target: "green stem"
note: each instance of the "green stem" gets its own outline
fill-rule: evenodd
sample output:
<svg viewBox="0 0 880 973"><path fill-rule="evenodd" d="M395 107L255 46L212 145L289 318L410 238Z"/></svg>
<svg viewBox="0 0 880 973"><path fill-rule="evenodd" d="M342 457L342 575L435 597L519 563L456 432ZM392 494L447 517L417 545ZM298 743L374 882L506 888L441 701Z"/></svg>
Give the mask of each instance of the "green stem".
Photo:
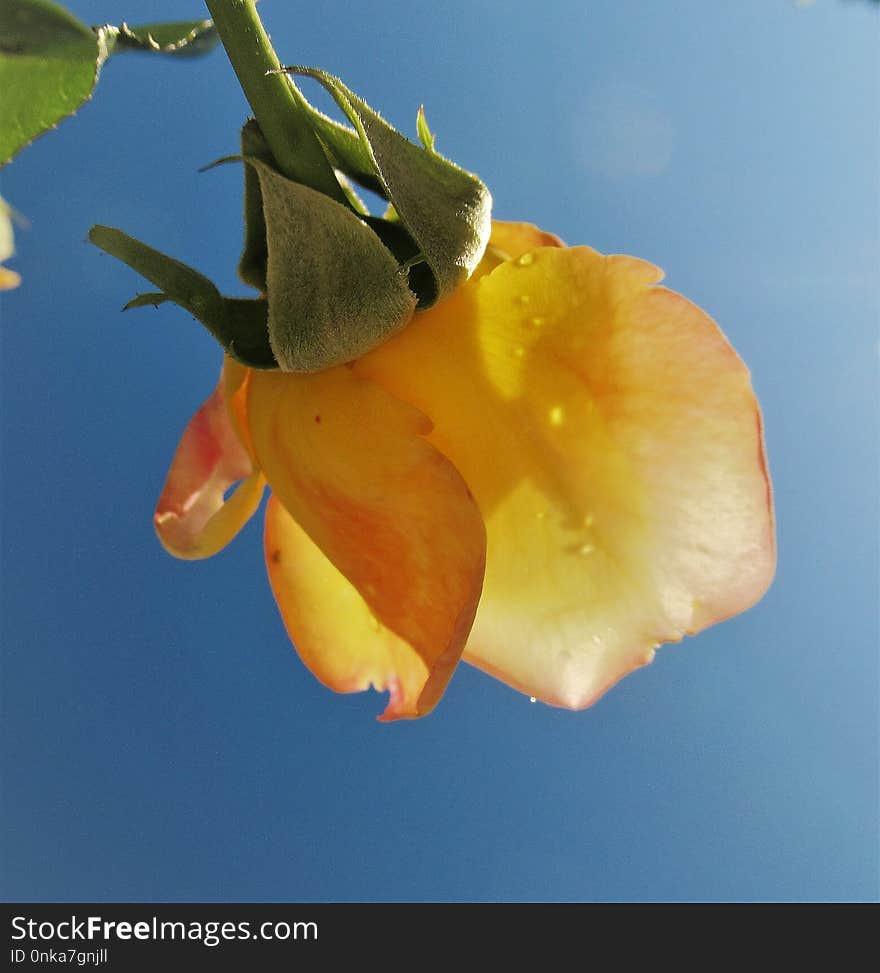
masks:
<svg viewBox="0 0 880 973"><path fill-rule="evenodd" d="M206 0L206 4L240 83L281 172L289 178L318 190L346 205L347 201L302 106L303 97L287 75L281 74L267 74L281 66L256 10L255 0Z"/></svg>

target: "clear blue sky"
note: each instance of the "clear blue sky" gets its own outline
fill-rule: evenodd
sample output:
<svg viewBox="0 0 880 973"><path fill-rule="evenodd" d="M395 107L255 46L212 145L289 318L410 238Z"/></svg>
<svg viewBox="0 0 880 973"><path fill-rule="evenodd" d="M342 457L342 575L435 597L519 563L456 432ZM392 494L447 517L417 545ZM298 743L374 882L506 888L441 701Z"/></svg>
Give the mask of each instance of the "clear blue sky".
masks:
<svg viewBox="0 0 880 973"><path fill-rule="evenodd" d="M426 720L381 726L376 694L338 697L315 682L288 644L265 578L259 518L218 558L194 565L169 559L153 536L151 514L181 430L216 381L219 350L187 314L171 306L119 315L119 307L144 286L133 273L84 242L92 223L114 224L199 268L232 293L245 293L233 274L240 243L240 173L234 165L198 175L198 167L234 150L247 107L221 50L200 61L169 63L133 56L109 63L94 101L3 170L2 192L30 221L14 261L24 286L2 297L2 897L20 900L874 900L878 898L878 297L880 293L878 48L880 9L865 0L742 0L735 4L630 0L295 2L262 0L261 11L282 59L331 69L410 134L421 102L443 152L481 174L493 192L498 217L535 221L571 242L642 256L666 268L669 284L711 311L749 364L763 405L778 516L779 574L765 600L745 615L669 648L588 710L576 715L540 705L463 665L438 709ZM133 22L203 15L198 0L80 1L70 5L86 22Z"/></svg>

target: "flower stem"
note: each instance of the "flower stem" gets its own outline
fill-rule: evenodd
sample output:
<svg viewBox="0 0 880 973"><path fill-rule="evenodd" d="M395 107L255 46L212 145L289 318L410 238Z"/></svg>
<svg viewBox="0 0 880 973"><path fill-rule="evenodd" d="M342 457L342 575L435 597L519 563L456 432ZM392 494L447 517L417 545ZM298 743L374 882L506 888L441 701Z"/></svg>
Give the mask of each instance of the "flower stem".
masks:
<svg viewBox="0 0 880 973"><path fill-rule="evenodd" d="M320 191L344 204L345 198L330 165L302 107L304 98L287 75L266 73L279 69L280 63L256 11L255 0L206 0L206 4L244 92L281 172L287 177Z"/></svg>

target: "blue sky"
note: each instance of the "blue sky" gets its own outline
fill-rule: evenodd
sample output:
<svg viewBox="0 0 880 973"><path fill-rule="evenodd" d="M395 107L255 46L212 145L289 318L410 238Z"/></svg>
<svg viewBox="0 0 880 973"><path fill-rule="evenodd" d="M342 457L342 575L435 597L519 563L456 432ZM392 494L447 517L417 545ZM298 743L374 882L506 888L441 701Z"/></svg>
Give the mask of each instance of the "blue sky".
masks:
<svg viewBox="0 0 880 973"><path fill-rule="evenodd" d="M240 244L240 173L233 165L199 175L198 167L234 150L247 107L222 51L200 61L167 63L136 55L110 62L93 101L2 172L2 194L30 220L13 263L24 286L1 297L2 432L2 897L20 900L876 900L878 896L878 329L880 261L879 9L860 0L744 0L736 5L632 0L304 3L263 0L260 9L282 60L326 67L410 134L420 102L444 152L488 182L499 218L531 220L573 242L644 257L665 268L669 284L710 311L747 362L763 406L778 518L779 568L775 584L753 611L660 652L654 664L627 678L590 710L574 714L539 705L464 665L438 708L428 719L389 726L374 722L384 703L374 694L338 697L315 682L288 644L265 579L257 518L221 556L194 565L169 559L153 536L151 514L181 430L216 381L219 350L189 316L171 306L119 315L119 308L143 286L137 276L84 242L92 223L113 224L199 268L230 293L246 293L233 274ZM72 2L85 22L145 21L203 15L198 2Z"/></svg>

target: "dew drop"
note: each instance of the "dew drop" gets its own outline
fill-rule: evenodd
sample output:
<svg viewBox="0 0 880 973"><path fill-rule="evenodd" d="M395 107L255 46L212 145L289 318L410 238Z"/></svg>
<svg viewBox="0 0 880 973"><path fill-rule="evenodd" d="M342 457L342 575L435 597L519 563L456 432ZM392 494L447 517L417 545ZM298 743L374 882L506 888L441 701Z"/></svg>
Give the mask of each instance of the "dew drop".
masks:
<svg viewBox="0 0 880 973"><path fill-rule="evenodd" d="M523 305L526 305L530 303L531 299L530 295L526 294L518 296L518 302Z"/></svg>
<svg viewBox="0 0 880 973"><path fill-rule="evenodd" d="M537 328L541 328L545 323L545 318L540 316L536 316L531 319L531 323L533 327Z"/></svg>
<svg viewBox="0 0 880 973"><path fill-rule="evenodd" d="M593 526L594 522L594 517L592 513L589 513L584 516L583 521L583 525L585 528L589 528Z"/></svg>
<svg viewBox="0 0 880 973"><path fill-rule="evenodd" d="M580 554L585 556L589 555L594 552L595 548L593 544L585 544L580 547L579 552Z"/></svg>
<svg viewBox="0 0 880 973"><path fill-rule="evenodd" d="M557 427L561 426L565 420L565 411L563 407L559 405L552 407L549 413L549 421L552 426Z"/></svg>
<svg viewBox="0 0 880 973"><path fill-rule="evenodd" d="M539 510L536 515L536 516L538 520L542 520L544 519L546 515L546 511L542 510Z"/></svg>
<svg viewBox="0 0 880 973"><path fill-rule="evenodd" d="M529 700L530 703L536 703L537 701L536 697L532 696L531 696Z"/></svg>
<svg viewBox="0 0 880 973"><path fill-rule="evenodd" d="M522 346L518 346L513 349L513 356L520 359L524 357L525 353L525 348Z"/></svg>
<svg viewBox="0 0 880 973"><path fill-rule="evenodd" d="M531 265L534 261L534 255L531 253L525 253L518 257L516 262L518 266L524 267Z"/></svg>

